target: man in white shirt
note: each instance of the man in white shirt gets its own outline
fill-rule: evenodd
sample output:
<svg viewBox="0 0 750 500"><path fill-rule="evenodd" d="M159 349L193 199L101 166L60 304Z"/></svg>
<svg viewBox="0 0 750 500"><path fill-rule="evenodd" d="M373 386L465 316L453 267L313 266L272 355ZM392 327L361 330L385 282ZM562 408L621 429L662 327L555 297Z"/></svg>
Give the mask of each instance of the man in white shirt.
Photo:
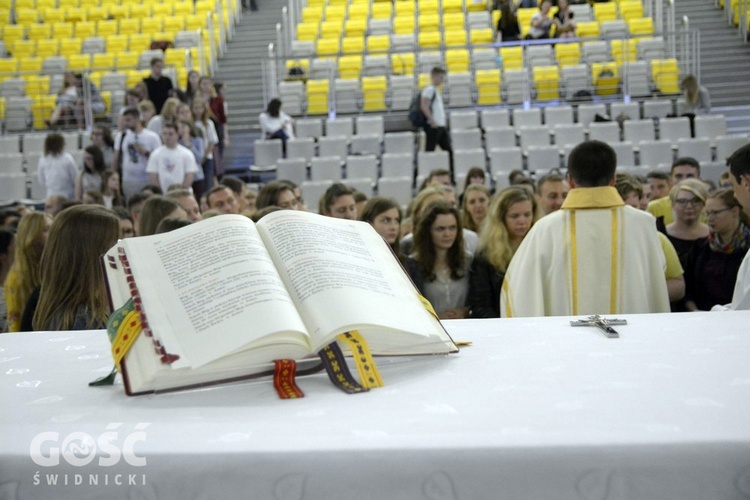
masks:
<svg viewBox="0 0 750 500"><path fill-rule="evenodd" d="M119 156L122 155L122 188L126 199L138 192L144 187L152 182L146 170L149 155L162 144L158 135L152 131L144 128L141 121L140 112L137 108L128 108L123 111L123 122L126 129L123 136L115 144L115 156L113 160L113 165L117 165L119 161Z"/></svg>
<svg viewBox="0 0 750 500"><path fill-rule="evenodd" d="M506 317L553 316L662 312L670 311L665 275L666 262L657 233L654 217L625 204L615 188L616 154L610 146L600 141L587 141L576 146L570 153L568 163L568 181L571 188L561 209L540 219L527 234L510 263L502 285L501 314Z"/></svg>
<svg viewBox="0 0 750 500"><path fill-rule="evenodd" d="M453 173L453 154L450 137L446 127L446 118L444 106L441 94L438 88L443 83L446 72L445 68L435 67L431 71L431 83L422 90L420 108L425 117L427 124L425 127L426 139L425 151L434 151L436 146L440 146L441 149L449 154L451 173Z"/></svg>
<svg viewBox="0 0 750 500"><path fill-rule="evenodd" d="M742 206L745 213L750 216L750 145L745 145L733 153L727 162L730 170L730 178L734 191L734 196ZM747 253L738 272L731 304L714 306L712 310L750 310L750 252Z"/></svg>
<svg viewBox="0 0 750 500"><path fill-rule="evenodd" d="M169 186L178 184L187 189L191 186L198 168L195 157L191 151L177 142L179 138L177 128L174 123L163 123L162 132L163 145L154 150L149 157L146 171L150 174L151 184L158 184L165 193L169 191Z"/></svg>

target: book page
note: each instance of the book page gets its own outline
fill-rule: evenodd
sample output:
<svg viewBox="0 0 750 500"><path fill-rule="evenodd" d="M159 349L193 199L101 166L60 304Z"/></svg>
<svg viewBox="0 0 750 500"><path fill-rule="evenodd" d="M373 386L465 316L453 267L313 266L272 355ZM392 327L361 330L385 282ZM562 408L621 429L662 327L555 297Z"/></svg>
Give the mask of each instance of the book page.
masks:
<svg viewBox="0 0 750 500"><path fill-rule="evenodd" d="M437 322L427 313L417 297L417 292L384 241L368 223L331 218L309 213L290 211L279 211L264 217L257 226L269 249L279 271L307 326L315 350L329 343L339 333L364 325L397 330L425 337L435 334L436 330L442 331Z"/></svg>
<svg viewBox="0 0 750 500"><path fill-rule="evenodd" d="M218 216L169 233L127 240L124 245L151 329L169 352L181 357L172 367L197 367L242 349L267 343L295 343L309 349L305 327L252 221L242 216ZM292 336L273 337L277 332L294 332Z"/></svg>

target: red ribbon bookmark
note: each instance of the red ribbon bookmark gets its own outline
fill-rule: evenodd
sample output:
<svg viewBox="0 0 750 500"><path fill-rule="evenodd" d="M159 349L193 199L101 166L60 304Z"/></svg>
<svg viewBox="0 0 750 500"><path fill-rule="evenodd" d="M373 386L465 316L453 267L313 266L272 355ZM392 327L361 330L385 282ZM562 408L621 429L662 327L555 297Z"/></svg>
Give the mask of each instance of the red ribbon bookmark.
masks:
<svg viewBox="0 0 750 500"><path fill-rule="evenodd" d="M291 399L304 397L304 393L300 390L295 381L296 369L296 362L292 359L274 360L275 367L274 374L274 387L281 399Z"/></svg>

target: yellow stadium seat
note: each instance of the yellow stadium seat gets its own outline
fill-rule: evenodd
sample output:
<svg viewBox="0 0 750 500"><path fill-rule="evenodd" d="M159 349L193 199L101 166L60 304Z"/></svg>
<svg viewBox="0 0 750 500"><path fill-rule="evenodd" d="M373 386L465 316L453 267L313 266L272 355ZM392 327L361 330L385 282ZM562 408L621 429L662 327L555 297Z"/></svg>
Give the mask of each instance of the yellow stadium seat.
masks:
<svg viewBox="0 0 750 500"><path fill-rule="evenodd" d="M0 0L0 8L6 9L10 9L14 7L17 9L22 8L27 8L31 9L36 7L36 2L33 0L16 0L15 2L12 0Z"/></svg>
<svg viewBox="0 0 750 500"><path fill-rule="evenodd" d="M539 8L518 8L516 12L517 20L518 18L519 27L529 27L531 19L535 14L539 12Z"/></svg>
<svg viewBox="0 0 750 500"><path fill-rule="evenodd" d="M11 11L10 9L0 8L0 25L6 25L10 23L11 17Z"/></svg>
<svg viewBox="0 0 750 500"><path fill-rule="evenodd" d="M419 16L421 17L425 15L438 15L439 11L439 4L438 0L420 0L417 5L419 12Z"/></svg>
<svg viewBox="0 0 750 500"><path fill-rule="evenodd" d="M442 0L442 9L444 13L459 13L463 14L463 0Z"/></svg>
<svg viewBox="0 0 750 500"><path fill-rule="evenodd" d="M345 35L348 37L360 37L364 36L367 30L367 23L366 19L359 18L355 19L350 19L345 22Z"/></svg>
<svg viewBox="0 0 750 500"><path fill-rule="evenodd" d="M487 6L485 2L481 0L466 0L466 10L469 12L481 12L487 10Z"/></svg>
<svg viewBox="0 0 750 500"><path fill-rule="evenodd" d="M355 20L360 19L366 21L370 14L369 4L353 4L349 6L348 13L348 20Z"/></svg>
<svg viewBox="0 0 750 500"><path fill-rule="evenodd" d="M74 71L89 71L91 67L91 58L90 54L78 54L67 56L68 62L68 69Z"/></svg>
<svg viewBox="0 0 750 500"><path fill-rule="evenodd" d="M385 76L375 76L373 77L363 77L361 83L363 99L363 111L386 111L386 99L387 81Z"/></svg>
<svg viewBox="0 0 750 500"><path fill-rule="evenodd" d="M129 18L130 14L130 5L116 5L109 7L109 12L110 18L119 20L121 19L125 19Z"/></svg>
<svg viewBox="0 0 750 500"><path fill-rule="evenodd" d="M163 27L164 31L176 33L185 29L185 18L181 16L168 16L163 19Z"/></svg>
<svg viewBox="0 0 750 500"><path fill-rule="evenodd" d="M413 75L415 66L415 57L414 53L393 53L391 56L391 70L393 75Z"/></svg>
<svg viewBox="0 0 750 500"><path fill-rule="evenodd" d="M119 24L119 34L123 35L127 34L128 35L135 34L140 32L140 19L136 18L131 19L120 19Z"/></svg>
<svg viewBox="0 0 750 500"><path fill-rule="evenodd" d="M342 22L346 17L346 5L328 5L324 12L324 22L331 22L335 21L338 22Z"/></svg>
<svg viewBox="0 0 750 500"><path fill-rule="evenodd" d="M42 68L43 59L40 57L25 57L20 59L19 60L19 65L18 70L22 75L27 74L32 74L39 73Z"/></svg>
<svg viewBox="0 0 750 500"><path fill-rule="evenodd" d="M291 70L295 68L301 69L303 72L303 76L301 77L292 78L292 80L306 79L306 76L309 75L309 68L310 62L306 59L302 59L300 60L288 60L286 63L286 74L289 75Z"/></svg>
<svg viewBox="0 0 750 500"><path fill-rule="evenodd" d="M34 9L16 9L16 23L20 25L27 26L33 24L39 23L39 17L37 11Z"/></svg>
<svg viewBox="0 0 750 500"><path fill-rule="evenodd" d="M136 85L145 78L149 76L151 70L131 70L126 72L128 76L127 85L128 87L132 87Z"/></svg>
<svg viewBox="0 0 750 500"><path fill-rule="evenodd" d="M32 24L27 30L26 35L28 40L49 40L51 37L51 24Z"/></svg>
<svg viewBox="0 0 750 500"><path fill-rule="evenodd" d="M322 4L317 6L307 6L303 8L302 13L302 23L318 23L322 20L323 14L323 8Z"/></svg>
<svg viewBox="0 0 750 500"><path fill-rule="evenodd" d="M339 39L337 38L333 39L329 38L322 38L317 41L316 48L316 53L319 57L324 56L334 56L338 55L340 49L339 44Z"/></svg>
<svg viewBox="0 0 750 500"><path fill-rule="evenodd" d="M414 33L415 29L415 22L414 17L397 17L393 19L394 34L410 34Z"/></svg>
<svg viewBox="0 0 750 500"><path fill-rule="evenodd" d="M127 51L128 49L129 37L126 35L112 35L106 37L106 48L107 52L117 53Z"/></svg>
<svg viewBox="0 0 750 500"><path fill-rule="evenodd" d="M398 17L404 16L407 17L411 16L413 18L416 11L416 3L412 0L408 0L404 1L399 1L395 2L395 16Z"/></svg>
<svg viewBox="0 0 750 500"><path fill-rule="evenodd" d="M36 45L35 41L23 40L17 40L14 44L10 49L12 55L20 60L24 58L33 56L36 52Z"/></svg>
<svg viewBox="0 0 750 500"><path fill-rule="evenodd" d="M678 64L676 59L666 59L662 60L651 60L651 78L658 90L665 94L678 94L681 92L680 85L680 76Z"/></svg>
<svg viewBox="0 0 750 500"><path fill-rule="evenodd" d="M170 66L174 66L178 68L187 66L187 51L184 49L180 49L170 48L165 51L165 56L164 61L166 65Z"/></svg>
<svg viewBox="0 0 750 500"><path fill-rule="evenodd" d="M444 42L446 46L465 46L468 44L467 33L464 29L457 29L457 30L444 31Z"/></svg>
<svg viewBox="0 0 750 500"><path fill-rule="evenodd" d="M347 56L343 56L338 59L338 68L339 78L354 79L359 79L363 62L361 55L349 55Z"/></svg>
<svg viewBox="0 0 750 500"><path fill-rule="evenodd" d="M107 70L112 71L116 68L116 53L98 53L92 55L92 61L91 66L92 70L96 70L103 71Z"/></svg>
<svg viewBox="0 0 750 500"><path fill-rule="evenodd" d="M500 70L477 70L475 73L475 83L477 91L477 104L482 105L491 105L501 103L501 75Z"/></svg>
<svg viewBox="0 0 750 500"><path fill-rule="evenodd" d="M153 17L149 18L141 19L141 33L149 33L161 32L163 29L163 18L159 17Z"/></svg>
<svg viewBox="0 0 750 500"><path fill-rule="evenodd" d="M438 48L442 45L442 40L441 31L437 30L431 30L427 31L420 31L418 38L418 43L420 48Z"/></svg>
<svg viewBox="0 0 750 500"><path fill-rule="evenodd" d="M31 106L33 121L33 127L38 130L42 130L47 128L46 121L50 116L56 107L56 95L37 95L32 98L32 108Z"/></svg>
<svg viewBox="0 0 750 500"><path fill-rule="evenodd" d="M593 7L594 17L600 25L603 22L615 20L617 19L617 4L614 2L605 2L603 3L594 3Z"/></svg>
<svg viewBox="0 0 750 500"><path fill-rule="evenodd" d="M80 6L80 0L58 0L58 7L61 8L66 8L73 7L75 8Z"/></svg>
<svg viewBox="0 0 750 500"><path fill-rule="evenodd" d="M17 73L18 69L18 60L14 56L9 58L0 58L0 78L6 78L13 76Z"/></svg>
<svg viewBox="0 0 750 500"><path fill-rule="evenodd" d="M194 15L194 7L192 2L179 2L173 4L173 15L178 16L187 16Z"/></svg>
<svg viewBox="0 0 750 500"><path fill-rule="evenodd" d="M64 22L66 23L54 23L52 26L52 36L57 39L68 38L72 38L73 36L74 25L71 23Z"/></svg>
<svg viewBox="0 0 750 500"><path fill-rule="evenodd" d="M136 68L138 65L140 54L136 52L121 52L116 54L116 58L117 68L119 70L132 68Z"/></svg>
<svg viewBox="0 0 750 500"><path fill-rule="evenodd" d="M167 16L173 16L173 3L164 3L162 4L156 3L152 5L152 14L151 14L153 18L163 18Z"/></svg>
<svg viewBox="0 0 750 500"><path fill-rule="evenodd" d="M100 7L102 1L98 0L81 0L78 5L82 8L92 8L92 7L96 8ZM39 0L37 0L38 3Z"/></svg>
<svg viewBox="0 0 750 500"><path fill-rule="evenodd" d="M492 11L492 26L497 26L501 16L501 12L496 9Z"/></svg>
<svg viewBox="0 0 750 500"><path fill-rule="evenodd" d="M444 29L446 31L459 29L464 31L465 25L465 15L461 13L451 13L445 14L442 18Z"/></svg>
<svg viewBox="0 0 750 500"><path fill-rule="evenodd" d="M555 45L555 50L556 58L560 67L572 66L580 63L581 52L580 51L580 43L559 43Z"/></svg>
<svg viewBox="0 0 750 500"><path fill-rule="evenodd" d="M365 40L363 36L352 36L348 37L341 38L341 50L342 54L360 54L364 53L365 47Z"/></svg>
<svg viewBox="0 0 750 500"><path fill-rule="evenodd" d="M95 22L87 21L83 21L75 24L74 31L75 37L83 39L91 37L96 36L97 31Z"/></svg>
<svg viewBox="0 0 750 500"><path fill-rule="evenodd" d="M514 47L502 47L500 50L500 55L503 65L504 70L523 69L523 48L519 46Z"/></svg>
<svg viewBox="0 0 750 500"><path fill-rule="evenodd" d="M87 7L87 18L89 22L97 22L109 19L110 14L109 11L109 6L103 6L99 7Z"/></svg>
<svg viewBox="0 0 750 500"><path fill-rule="evenodd" d="M595 21L591 21L589 22L578 22L576 26L576 34L579 38L598 37L600 33L599 24Z"/></svg>
<svg viewBox="0 0 750 500"><path fill-rule="evenodd" d="M621 1L619 5L620 18L626 20L626 21L633 18L640 18L644 16L643 2L639 1L634 1L629 0L625 1Z"/></svg>
<svg viewBox="0 0 750 500"><path fill-rule="evenodd" d="M367 37L367 49L369 53L382 53L387 52L390 48L390 37L387 35L375 35Z"/></svg>
<svg viewBox="0 0 750 500"><path fill-rule="evenodd" d="M82 40L79 38L70 38L66 39L60 40L60 55L63 56L77 55L81 53Z"/></svg>
<svg viewBox="0 0 750 500"><path fill-rule="evenodd" d="M641 18L632 18L627 21L630 33L630 34L635 36L642 35L653 35L654 31L653 19L649 17L643 17Z"/></svg>
<svg viewBox="0 0 750 500"><path fill-rule="evenodd" d="M150 49L152 39L152 35L147 33L137 34L130 35L129 40L129 51L142 52Z"/></svg>
<svg viewBox="0 0 750 500"><path fill-rule="evenodd" d="M338 39L343 32L343 20L335 20L333 21L325 21L321 23L320 28L320 38L334 38Z"/></svg>
<svg viewBox="0 0 750 500"><path fill-rule="evenodd" d="M319 80L308 80L306 85L307 105L307 114L327 114L329 110L328 102L329 92L329 82L326 78Z"/></svg>
<svg viewBox="0 0 750 500"><path fill-rule="evenodd" d="M390 19L392 16L393 8L390 2L386 3L380 2L382 3L374 3L372 7L371 16L374 19Z"/></svg>
<svg viewBox="0 0 750 500"><path fill-rule="evenodd" d="M86 21L87 17L87 9L82 8L78 7L70 7L65 9L65 21L68 22L75 23L79 22Z"/></svg>
<svg viewBox="0 0 750 500"><path fill-rule="evenodd" d="M44 58L53 56L57 56L59 53L59 42L55 39L47 39L43 40L37 40L36 54L40 57Z"/></svg>
<svg viewBox="0 0 750 500"><path fill-rule="evenodd" d="M560 78L558 66L538 66L533 68L533 79L537 94L535 98L539 101L554 101L559 100L559 82Z"/></svg>
<svg viewBox="0 0 750 500"><path fill-rule="evenodd" d="M445 51L445 56L446 66L449 73L468 72L470 64L469 53L468 49L449 49Z"/></svg>
<svg viewBox="0 0 750 500"><path fill-rule="evenodd" d="M142 4L135 4L131 5L130 10L130 14L132 18L138 18L143 19L147 18L151 16L151 7L150 3L146 3Z"/></svg>
<svg viewBox="0 0 750 500"><path fill-rule="evenodd" d="M437 31L440 26L440 17L436 14L426 14L420 13L418 20L418 24L420 32L429 31Z"/></svg>
<svg viewBox="0 0 750 500"><path fill-rule="evenodd" d="M592 81L597 95L611 95L616 94L619 90L619 75L617 62L607 62L605 63L593 63L591 66Z"/></svg>
<svg viewBox="0 0 750 500"><path fill-rule="evenodd" d="M430 84L431 80L430 74L428 73L423 73L419 75L418 82L419 88L421 89Z"/></svg>
<svg viewBox="0 0 750 500"><path fill-rule="evenodd" d="M45 75L27 75L23 77L26 82L25 93L30 96L45 95L50 93L50 77Z"/></svg>
<svg viewBox="0 0 750 500"><path fill-rule="evenodd" d="M630 39L625 41L621 40L612 40L610 43L612 57L617 64L620 65L624 63L637 61L637 45L638 39Z"/></svg>
<svg viewBox="0 0 750 500"><path fill-rule="evenodd" d="M193 31L205 28L207 23L206 17L202 15L198 14L193 14L195 15L190 15L185 18L186 30ZM314 40L318 35L318 27L319 26L315 25L315 38L311 39ZM303 38L299 38L299 33L298 35L298 39L303 40Z"/></svg>
<svg viewBox="0 0 750 500"><path fill-rule="evenodd" d="M472 29L470 32L470 40L472 45L491 44L494 42L494 31L490 28L481 28L479 29Z"/></svg>
<svg viewBox="0 0 750 500"><path fill-rule="evenodd" d="M318 38L319 32L319 26L316 24L302 23L297 26L297 39L301 41L314 41Z"/></svg>
<svg viewBox="0 0 750 500"><path fill-rule="evenodd" d="M118 20L102 20L96 22L97 26L97 32L99 36L108 38L118 34Z"/></svg>
<svg viewBox="0 0 750 500"><path fill-rule="evenodd" d="M12 47L16 40L22 40L24 37L24 27L19 25L5 25L3 28L3 41L7 47Z"/></svg>

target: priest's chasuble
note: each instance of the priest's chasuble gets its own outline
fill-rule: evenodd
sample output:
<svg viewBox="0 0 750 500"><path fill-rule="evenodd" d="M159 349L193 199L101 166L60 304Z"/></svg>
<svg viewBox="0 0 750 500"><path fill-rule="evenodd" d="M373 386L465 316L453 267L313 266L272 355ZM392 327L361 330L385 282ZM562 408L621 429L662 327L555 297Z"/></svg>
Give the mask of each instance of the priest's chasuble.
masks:
<svg viewBox="0 0 750 500"><path fill-rule="evenodd" d="M501 297L501 316L512 317L670 312L670 307L665 277L665 259L657 233L654 217L647 213L625 205L615 189L615 187L576 188L570 191L561 209L542 218L534 225L519 247L510 264L503 283Z"/></svg>

